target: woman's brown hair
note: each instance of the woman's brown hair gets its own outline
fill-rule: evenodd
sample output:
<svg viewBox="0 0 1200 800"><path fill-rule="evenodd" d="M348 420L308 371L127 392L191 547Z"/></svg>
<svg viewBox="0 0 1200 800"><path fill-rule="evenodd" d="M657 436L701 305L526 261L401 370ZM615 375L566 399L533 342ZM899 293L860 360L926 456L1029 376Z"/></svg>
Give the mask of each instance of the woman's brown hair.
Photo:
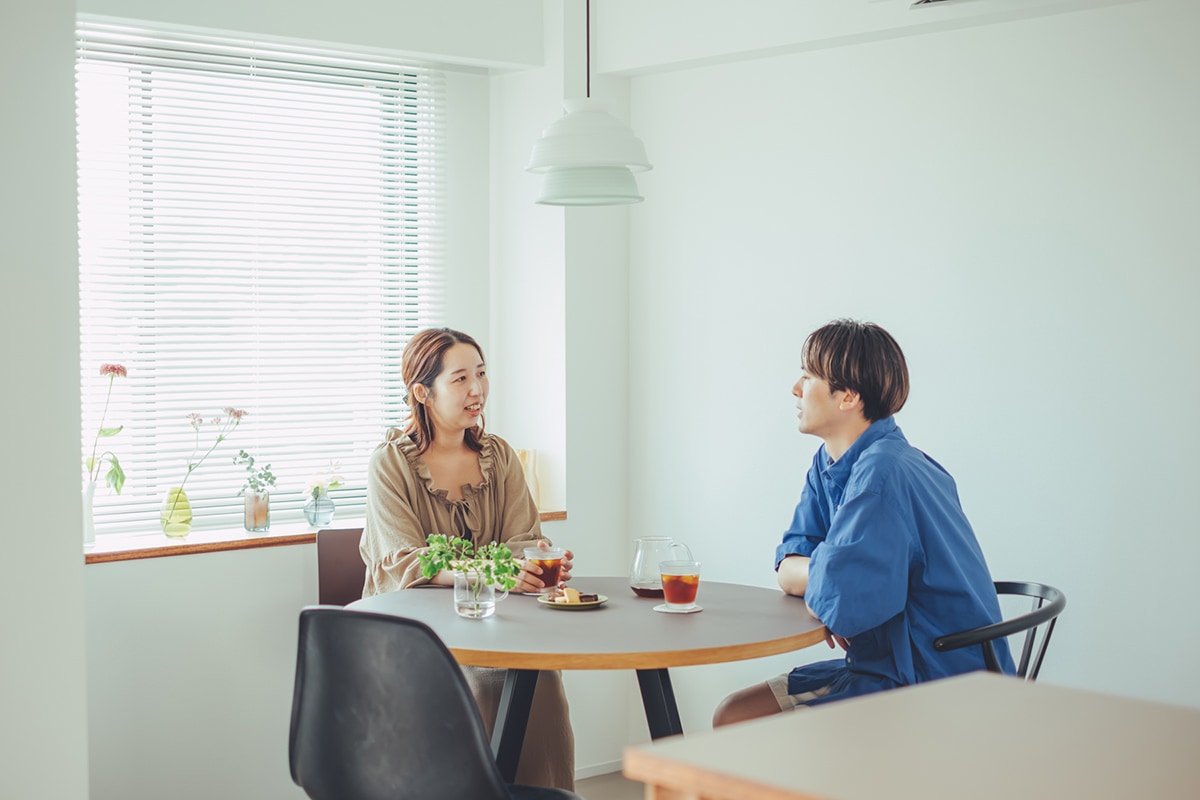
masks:
<svg viewBox="0 0 1200 800"><path fill-rule="evenodd" d="M851 390L859 394L863 402L863 415L867 421L872 422L894 415L904 406L909 390L909 376L904 356L897 342L888 332L876 324L843 319L831 322L809 335L802 348L803 369L810 374L828 382L831 391Z"/></svg>
<svg viewBox="0 0 1200 800"><path fill-rule="evenodd" d="M447 328L423 329L409 341L402 354L402 376L406 388L405 401L409 406L411 414L404 433L410 436L420 453L424 453L430 446L434 438L434 429L426 404L414 401L413 387L418 384L425 386L432 398L434 380L443 372L444 353L456 344L462 343L470 345L479 353L480 359L484 360L482 349L474 338L462 332ZM465 431L464 442L469 449L478 452L482 450L481 438L484 431L484 421L481 414L479 426Z"/></svg>

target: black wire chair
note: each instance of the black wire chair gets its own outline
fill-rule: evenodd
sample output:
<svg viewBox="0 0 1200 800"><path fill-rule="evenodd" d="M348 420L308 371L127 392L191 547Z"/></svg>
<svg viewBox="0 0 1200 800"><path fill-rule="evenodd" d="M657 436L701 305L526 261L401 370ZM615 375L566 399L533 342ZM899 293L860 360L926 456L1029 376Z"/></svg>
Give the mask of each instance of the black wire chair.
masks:
<svg viewBox="0 0 1200 800"><path fill-rule="evenodd" d="M1066 607L1065 595L1054 587L1034 582L994 582L998 595L1022 595L1033 598L1032 610L1025 614L988 625L939 637L934 642L935 651L946 652L974 645L981 645L987 669L993 672L1001 672L994 644L995 640L1025 632L1017 673L1020 678L1032 681L1036 680L1058 617ZM1043 635L1038 638L1038 627L1046 625Z"/></svg>

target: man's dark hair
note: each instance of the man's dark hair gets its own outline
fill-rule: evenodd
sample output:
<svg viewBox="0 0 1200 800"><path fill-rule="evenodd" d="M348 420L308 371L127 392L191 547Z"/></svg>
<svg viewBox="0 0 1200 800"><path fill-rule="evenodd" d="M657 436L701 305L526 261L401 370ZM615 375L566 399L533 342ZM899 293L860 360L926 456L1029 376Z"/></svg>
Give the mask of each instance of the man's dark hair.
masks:
<svg viewBox="0 0 1200 800"><path fill-rule="evenodd" d="M876 324L846 319L840 319L829 323L810 334L804 342L802 353L804 370L809 374L827 381L832 391L849 390L857 392L863 400L863 415L870 423L895 414L904 406L909 390L909 378L905 358L898 344L889 333Z"/></svg>

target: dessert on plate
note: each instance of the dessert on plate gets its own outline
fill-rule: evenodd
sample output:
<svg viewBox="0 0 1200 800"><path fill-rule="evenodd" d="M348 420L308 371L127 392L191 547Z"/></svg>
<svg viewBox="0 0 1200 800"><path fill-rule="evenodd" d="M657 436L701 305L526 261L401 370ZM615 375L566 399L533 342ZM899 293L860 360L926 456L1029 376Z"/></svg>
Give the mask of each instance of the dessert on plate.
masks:
<svg viewBox="0 0 1200 800"><path fill-rule="evenodd" d="M593 602L597 602L599 598L598 594L592 593L584 593L570 587L557 587L552 590L546 596L549 601L558 604L575 604Z"/></svg>

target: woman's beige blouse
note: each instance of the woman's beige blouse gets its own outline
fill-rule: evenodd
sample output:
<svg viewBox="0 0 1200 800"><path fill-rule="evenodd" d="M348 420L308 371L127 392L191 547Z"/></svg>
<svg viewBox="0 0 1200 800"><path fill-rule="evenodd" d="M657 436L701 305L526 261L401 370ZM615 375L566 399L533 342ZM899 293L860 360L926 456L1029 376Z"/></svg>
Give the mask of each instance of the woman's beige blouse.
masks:
<svg viewBox="0 0 1200 800"><path fill-rule="evenodd" d="M542 540L539 514L524 480L523 471L515 451L500 437L486 433L482 435L479 462L483 480L479 486L463 485L461 500L449 500L445 489L435 489L427 465L417 452L415 444L399 429L392 428L372 456L368 472L368 504L360 551L367 568L363 596L367 597L429 582L421 576L418 555L425 550L426 537L432 533L471 539L476 546L495 541L506 542L520 558L520 544Z"/></svg>

